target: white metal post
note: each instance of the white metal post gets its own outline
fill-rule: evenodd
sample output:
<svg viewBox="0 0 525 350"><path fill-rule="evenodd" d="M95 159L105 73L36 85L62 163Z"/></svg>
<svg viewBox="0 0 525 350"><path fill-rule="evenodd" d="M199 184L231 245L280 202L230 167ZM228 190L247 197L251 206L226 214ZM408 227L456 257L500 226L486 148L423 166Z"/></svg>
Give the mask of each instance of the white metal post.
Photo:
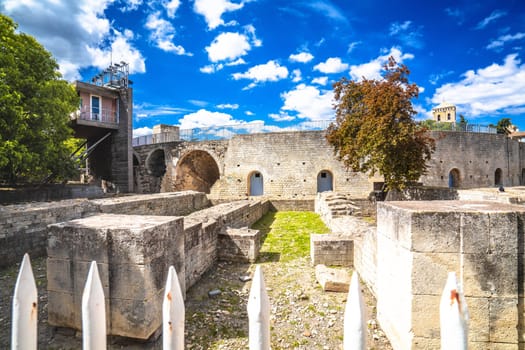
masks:
<svg viewBox="0 0 525 350"><path fill-rule="evenodd" d="M354 270L349 288L345 310L344 319L344 341L343 350L366 350L366 345L367 333L365 304L363 299L357 271Z"/></svg>
<svg viewBox="0 0 525 350"><path fill-rule="evenodd" d="M92 261L83 293L82 298L82 322L83 344L83 350L101 350L106 349L106 319L104 293L97 266L96 261Z"/></svg>
<svg viewBox="0 0 525 350"><path fill-rule="evenodd" d="M35 281L31 266L29 255L26 253L23 258L17 279L13 299L11 349L21 349L26 350L37 349L37 334L38 312L38 295Z"/></svg>
<svg viewBox="0 0 525 350"><path fill-rule="evenodd" d="M249 321L249 350L270 350L270 304L265 285L262 271L260 265L257 264L253 278L247 305L247 309Z"/></svg>
<svg viewBox="0 0 525 350"><path fill-rule="evenodd" d="M170 265L165 289L162 309L163 313L163 350L184 350L184 333L185 313L184 302L178 277L174 267Z"/></svg>
<svg viewBox="0 0 525 350"><path fill-rule="evenodd" d="M465 299L463 293L458 286L455 272L449 272L446 284L441 299L440 308L441 350L466 350L468 345L468 329L469 315Z"/></svg>

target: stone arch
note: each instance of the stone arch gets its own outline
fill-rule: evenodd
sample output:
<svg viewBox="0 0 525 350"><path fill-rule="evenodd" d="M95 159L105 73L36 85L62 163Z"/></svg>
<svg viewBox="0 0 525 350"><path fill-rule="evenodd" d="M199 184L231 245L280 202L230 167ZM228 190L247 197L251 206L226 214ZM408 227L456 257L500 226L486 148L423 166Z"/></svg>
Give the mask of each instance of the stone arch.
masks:
<svg viewBox="0 0 525 350"><path fill-rule="evenodd" d="M326 170L322 170L318 173L317 178L317 192L320 192L333 191L333 175L330 171Z"/></svg>
<svg viewBox="0 0 525 350"><path fill-rule="evenodd" d="M458 188L460 187L460 183L461 175L459 169L455 168L454 168L450 170L448 178L448 184L449 188Z"/></svg>
<svg viewBox="0 0 525 350"><path fill-rule="evenodd" d="M174 187L175 191L192 190L207 193L209 194L213 185L220 177L219 168L216 161L208 152L201 150L192 150L185 154L177 163L175 173L175 183Z"/></svg>
<svg viewBox="0 0 525 350"><path fill-rule="evenodd" d="M262 174L258 171L252 171L248 176L248 192L249 196L260 196L264 194L264 179Z"/></svg>
<svg viewBox="0 0 525 350"><path fill-rule="evenodd" d="M166 162L165 153L163 149L156 149L149 154L147 158L145 163L147 172L152 176L157 177L161 177L165 174L166 170Z"/></svg>
<svg viewBox="0 0 525 350"><path fill-rule="evenodd" d="M494 173L494 185L497 186L503 185L502 184L502 170L501 168L497 168Z"/></svg>

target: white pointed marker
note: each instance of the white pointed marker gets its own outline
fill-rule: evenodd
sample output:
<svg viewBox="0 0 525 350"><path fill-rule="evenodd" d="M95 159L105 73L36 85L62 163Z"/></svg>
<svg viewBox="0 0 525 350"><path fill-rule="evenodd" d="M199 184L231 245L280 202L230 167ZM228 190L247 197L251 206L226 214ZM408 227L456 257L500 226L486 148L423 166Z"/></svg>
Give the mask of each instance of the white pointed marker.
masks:
<svg viewBox="0 0 525 350"><path fill-rule="evenodd" d="M12 329L11 349L29 349L27 350L37 349L37 334L38 312L38 294L31 266L29 255L26 253L23 258L17 279L13 298Z"/></svg>
<svg viewBox="0 0 525 350"><path fill-rule="evenodd" d="M92 261L83 293L82 298L82 324L83 346L83 350L100 350L106 349L106 318L104 294L103 288L100 279L97 265L95 261Z"/></svg>
<svg viewBox="0 0 525 350"><path fill-rule="evenodd" d="M446 284L441 298L440 309L441 343L441 350L463 350L467 349L468 343L468 331L469 315L465 299L463 293L458 287L456 276L455 272L449 272Z"/></svg>
<svg viewBox="0 0 525 350"><path fill-rule="evenodd" d="M344 343L343 350L362 350L366 349L367 330L366 321L366 315L364 301L358 277L358 273L354 270L352 277L347 298L344 317Z"/></svg>
<svg viewBox="0 0 525 350"><path fill-rule="evenodd" d="M178 277L174 267L170 265L166 284L162 308L163 310L163 350L184 350L184 334L185 312L184 302Z"/></svg>
<svg viewBox="0 0 525 350"><path fill-rule="evenodd" d="M266 350L270 349L270 304L265 285L262 271L260 265L257 264L253 278L247 305L247 309L249 321L249 350Z"/></svg>

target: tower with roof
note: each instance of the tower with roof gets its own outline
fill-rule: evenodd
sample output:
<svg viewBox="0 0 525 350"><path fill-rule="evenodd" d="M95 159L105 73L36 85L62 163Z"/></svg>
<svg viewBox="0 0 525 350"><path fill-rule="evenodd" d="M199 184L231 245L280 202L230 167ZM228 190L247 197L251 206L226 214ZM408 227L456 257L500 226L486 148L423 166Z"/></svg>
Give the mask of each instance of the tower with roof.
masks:
<svg viewBox="0 0 525 350"><path fill-rule="evenodd" d="M433 116L433 120L437 122L444 122L455 123L456 121L456 106L453 104L444 102L439 105L433 108L432 111Z"/></svg>

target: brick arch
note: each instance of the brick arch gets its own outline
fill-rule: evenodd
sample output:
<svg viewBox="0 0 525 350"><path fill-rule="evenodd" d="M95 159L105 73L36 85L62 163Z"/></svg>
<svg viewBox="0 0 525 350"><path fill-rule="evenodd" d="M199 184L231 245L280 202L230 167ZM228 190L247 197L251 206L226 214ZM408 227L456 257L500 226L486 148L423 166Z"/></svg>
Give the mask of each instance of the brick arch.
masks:
<svg viewBox="0 0 525 350"><path fill-rule="evenodd" d="M178 161L176 165L175 172L174 191L193 190L210 194L211 188L220 177L220 171L215 158L206 151L200 150L188 150Z"/></svg>

